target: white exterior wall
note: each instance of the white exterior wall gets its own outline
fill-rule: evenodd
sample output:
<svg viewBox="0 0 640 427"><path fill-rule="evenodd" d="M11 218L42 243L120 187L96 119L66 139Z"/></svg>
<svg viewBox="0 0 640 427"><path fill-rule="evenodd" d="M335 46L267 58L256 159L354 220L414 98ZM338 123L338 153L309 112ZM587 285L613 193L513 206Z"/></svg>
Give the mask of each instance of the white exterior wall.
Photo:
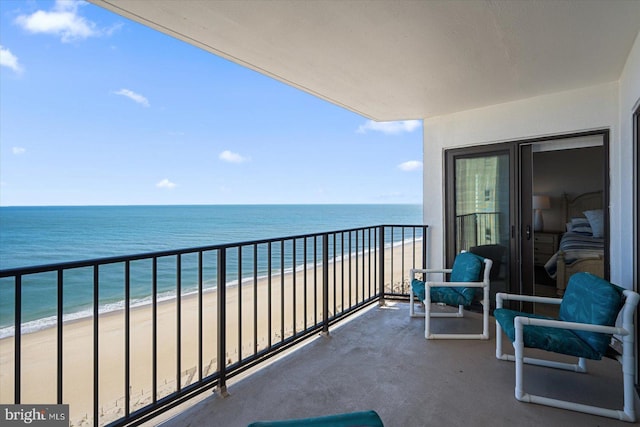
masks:
<svg viewBox="0 0 640 427"><path fill-rule="evenodd" d="M636 257L638 253L634 255L631 231L635 230L633 210L634 206L634 191L640 191L640 189L634 189L633 182L628 178L633 176L633 113L640 103L640 32L636 39L620 78L619 85L619 98L620 102L619 111L619 127L620 131L618 187L620 206L618 213L617 223L621 231L618 242L612 242L612 280L626 287L633 282L633 270L638 261ZM639 289L640 284L636 283L635 290ZM617 256L613 254L615 249Z"/></svg>
<svg viewBox="0 0 640 427"><path fill-rule="evenodd" d="M618 212L620 204L620 176L619 87L618 81L606 84L577 90L558 93L431 118L424 120L424 222L430 226L430 266L441 266L444 261L444 150L448 148L486 144L605 128L610 130L611 175L611 241L618 241L620 236L620 221ZM620 278L619 263L612 263L612 279ZM620 246L616 245L611 252L612 260L619 259Z"/></svg>

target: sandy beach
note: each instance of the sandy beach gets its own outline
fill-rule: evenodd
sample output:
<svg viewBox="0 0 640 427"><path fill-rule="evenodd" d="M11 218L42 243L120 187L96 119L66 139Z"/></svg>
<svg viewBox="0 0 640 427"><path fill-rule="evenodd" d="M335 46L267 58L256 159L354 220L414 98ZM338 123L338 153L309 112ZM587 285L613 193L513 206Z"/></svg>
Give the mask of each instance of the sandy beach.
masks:
<svg viewBox="0 0 640 427"><path fill-rule="evenodd" d="M308 268L306 274L302 271L244 283L240 286L228 286L226 290L227 348L226 363L234 363L247 356L275 344L322 319L322 269ZM180 368L177 367L177 299L160 302L157 306L157 399L199 379L200 371L204 377L217 370L217 291L203 292L203 330L202 367L198 363L198 294L186 295L181 298ZM63 329L63 401L70 405L71 426L92 425L93 411L93 318L65 322ZM125 315L123 310L99 315L99 412L101 426L124 415L125 377ZM57 360L57 328L53 327L22 336L22 403L49 404L56 402ZM130 410L134 412L152 401L152 306L148 305L130 309ZM351 289L349 289L349 260L329 264L329 310L331 315L375 293L373 255L358 256L358 269L355 255L351 260ZM393 267L388 254L385 264L385 286L401 293L403 282L406 291L408 271L412 266L414 249L412 244L393 248ZM0 339L0 403L13 403L14 337ZM417 242L415 248L416 264L420 266L421 242ZM269 300L271 309L271 331L269 335ZM254 309L257 313L257 330L254 330Z"/></svg>

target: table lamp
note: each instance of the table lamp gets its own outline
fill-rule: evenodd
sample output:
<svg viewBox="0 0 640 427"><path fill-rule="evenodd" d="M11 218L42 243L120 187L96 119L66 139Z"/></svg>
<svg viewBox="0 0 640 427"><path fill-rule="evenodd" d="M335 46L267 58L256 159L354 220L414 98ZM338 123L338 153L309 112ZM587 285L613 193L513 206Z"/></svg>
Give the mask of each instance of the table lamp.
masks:
<svg viewBox="0 0 640 427"><path fill-rule="evenodd" d="M543 222L542 209L550 209L550 197L542 195L533 195L533 209L535 210L534 214L534 231L542 231L544 227Z"/></svg>

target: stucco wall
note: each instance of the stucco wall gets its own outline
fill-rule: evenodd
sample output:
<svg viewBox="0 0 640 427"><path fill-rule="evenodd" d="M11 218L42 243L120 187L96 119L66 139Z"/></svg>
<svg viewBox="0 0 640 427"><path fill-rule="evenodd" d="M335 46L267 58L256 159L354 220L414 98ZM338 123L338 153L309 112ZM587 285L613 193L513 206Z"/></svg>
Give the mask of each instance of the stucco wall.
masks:
<svg viewBox="0 0 640 427"><path fill-rule="evenodd" d="M640 98L640 34L636 39L619 80L602 85L552 94L431 118L424 120L424 222L430 225L430 266L443 265L444 253L444 173L444 149L449 148L493 143L606 128L610 130L610 202L611 224L611 280L626 287L632 287L634 258L632 234L633 226L633 183L629 177L633 175L632 113Z"/></svg>

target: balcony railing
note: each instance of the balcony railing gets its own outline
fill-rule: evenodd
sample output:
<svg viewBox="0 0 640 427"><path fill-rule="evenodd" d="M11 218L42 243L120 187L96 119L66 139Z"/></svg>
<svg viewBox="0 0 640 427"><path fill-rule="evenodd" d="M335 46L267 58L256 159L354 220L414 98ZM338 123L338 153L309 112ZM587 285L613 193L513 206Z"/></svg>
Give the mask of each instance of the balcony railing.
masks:
<svg viewBox="0 0 640 427"><path fill-rule="evenodd" d="M427 225L383 225L305 235L24 268L0 270L0 321L6 336L0 340L0 404L25 403L70 404L71 425L134 425L145 421L212 387L225 394L228 380L320 332L328 332L330 325L375 302L408 296L408 269L427 267ZM27 309L27 301L45 301L37 313Z"/></svg>
<svg viewBox="0 0 640 427"><path fill-rule="evenodd" d="M468 214L460 215L456 216L456 247L460 250L467 250L474 246L496 243L500 241L499 231L503 228L501 228L500 220L501 216L499 212L477 212Z"/></svg>

